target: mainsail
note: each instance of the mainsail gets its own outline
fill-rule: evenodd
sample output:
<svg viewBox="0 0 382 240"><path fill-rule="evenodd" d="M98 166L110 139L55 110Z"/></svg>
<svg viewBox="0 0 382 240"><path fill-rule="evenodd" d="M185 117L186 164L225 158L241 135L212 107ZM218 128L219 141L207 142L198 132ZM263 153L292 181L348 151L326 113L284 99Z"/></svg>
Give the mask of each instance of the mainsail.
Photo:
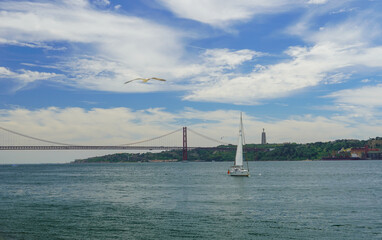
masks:
<svg viewBox="0 0 382 240"><path fill-rule="evenodd" d="M243 166L243 129L242 118L242 114L240 114L240 120L239 137L238 142L235 159L234 165L237 166Z"/></svg>

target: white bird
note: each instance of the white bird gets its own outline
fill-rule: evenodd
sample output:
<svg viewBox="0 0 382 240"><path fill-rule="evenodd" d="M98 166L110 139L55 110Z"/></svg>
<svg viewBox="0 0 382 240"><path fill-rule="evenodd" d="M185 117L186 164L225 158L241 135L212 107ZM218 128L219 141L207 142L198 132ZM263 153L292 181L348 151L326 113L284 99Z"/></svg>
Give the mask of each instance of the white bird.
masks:
<svg viewBox="0 0 382 240"><path fill-rule="evenodd" d="M166 81L165 79L154 77L150 77L152 78L138 78L127 81L124 83L126 84L133 81L140 80L141 80L145 83L149 81L150 80Z"/></svg>

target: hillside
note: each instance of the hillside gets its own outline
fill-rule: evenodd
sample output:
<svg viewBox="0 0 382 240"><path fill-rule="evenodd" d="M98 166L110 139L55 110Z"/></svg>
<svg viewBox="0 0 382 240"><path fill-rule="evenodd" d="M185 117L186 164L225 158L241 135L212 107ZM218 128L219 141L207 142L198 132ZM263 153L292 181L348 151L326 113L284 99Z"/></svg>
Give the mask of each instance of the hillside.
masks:
<svg viewBox="0 0 382 240"><path fill-rule="evenodd" d="M321 159L337 153L340 149L365 147L365 145L369 145L373 139L369 140L347 140L346 139L327 142L320 142L304 144L289 143L279 144L267 144L263 145L257 144L247 144L245 148L253 148L260 149L257 151L246 151L245 158L249 161L261 161L284 160L293 161L310 159L311 160ZM150 153L152 152L135 154L127 153L121 153L75 160L73 163L110 163L133 162L166 161L182 161L182 150L174 150L172 151L165 151L158 153ZM235 155L235 151L225 149L235 146L220 146L221 150L213 150L197 149L188 151L188 161L233 161ZM382 147L379 145L375 146L375 143L373 147Z"/></svg>

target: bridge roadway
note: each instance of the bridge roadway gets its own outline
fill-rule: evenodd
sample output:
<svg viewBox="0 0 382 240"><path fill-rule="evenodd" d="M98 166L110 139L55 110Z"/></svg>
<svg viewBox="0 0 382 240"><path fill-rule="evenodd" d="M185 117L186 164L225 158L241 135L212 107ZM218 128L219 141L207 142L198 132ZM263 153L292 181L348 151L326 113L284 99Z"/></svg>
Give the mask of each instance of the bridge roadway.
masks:
<svg viewBox="0 0 382 240"><path fill-rule="evenodd" d="M183 150L183 147L175 146L83 146L67 145L65 146L0 146L0 150ZM236 150L236 146L232 147L224 147L226 148L218 147L187 147L187 150L200 149L211 150L232 151ZM264 151L264 149L249 148L245 148L245 150L250 151Z"/></svg>

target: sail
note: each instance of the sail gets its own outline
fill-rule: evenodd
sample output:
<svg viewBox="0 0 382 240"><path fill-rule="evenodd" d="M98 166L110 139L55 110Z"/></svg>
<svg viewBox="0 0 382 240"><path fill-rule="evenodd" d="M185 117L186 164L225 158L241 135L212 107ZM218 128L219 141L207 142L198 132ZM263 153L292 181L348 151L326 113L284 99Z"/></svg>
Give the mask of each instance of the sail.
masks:
<svg viewBox="0 0 382 240"><path fill-rule="evenodd" d="M243 166L243 130L242 119L242 115L240 115L240 124L239 135L239 139L237 147L235 160L234 165L237 166Z"/></svg>

